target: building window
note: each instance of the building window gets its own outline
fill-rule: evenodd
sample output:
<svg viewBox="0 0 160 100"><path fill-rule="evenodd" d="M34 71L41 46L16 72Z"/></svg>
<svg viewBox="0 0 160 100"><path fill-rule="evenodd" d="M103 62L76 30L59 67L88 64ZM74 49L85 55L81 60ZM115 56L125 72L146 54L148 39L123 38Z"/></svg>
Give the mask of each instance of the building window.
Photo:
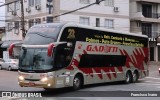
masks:
<svg viewBox="0 0 160 100"><path fill-rule="evenodd" d="M80 22L78 23L85 25L89 25L90 24L89 19L89 17L80 17Z"/></svg>
<svg viewBox="0 0 160 100"><path fill-rule="evenodd" d="M34 19L30 19L32 20L29 20L29 28L33 26L34 24Z"/></svg>
<svg viewBox="0 0 160 100"><path fill-rule="evenodd" d="M38 19L35 19L35 24L40 24L41 23L41 19L40 18L36 18Z"/></svg>
<svg viewBox="0 0 160 100"><path fill-rule="evenodd" d="M111 19L105 19L105 25L103 25L107 28L114 28L113 25L114 25L114 21Z"/></svg>
<svg viewBox="0 0 160 100"><path fill-rule="evenodd" d="M18 0L16 3L15 1L15 10L19 10L20 8L20 4Z"/></svg>
<svg viewBox="0 0 160 100"><path fill-rule="evenodd" d="M17 21L13 24L16 24L14 26L15 30L14 33L17 34L19 33L19 22Z"/></svg>
<svg viewBox="0 0 160 100"><path fill-rule="evenodd" d="M49 23L53 23L53 17L49 16L47 16L46 22Z"/></svg>
<svg viewBox="0 0 160 100"><path fill-rule="evenodd" d="M89 4L90 2L90 0L80 0L80 3L85 4Z"/></svg>
<svg viewBox="0 0 160 100"><path fill-rule="evenodd" d="M100 27L100 18L96 18L96 27Z"/></svg>
<svg viewBox="0 0 160 100"><path fill-rule="evenodd" d="M8 4L7 7L7 12L12 12L13 10L13 5L12 4Z"/></svg>
<svg viewBox="0 0 160 100"><path fill-rule="evenodd" d="M19 29L19 22L17 20L15 23L15 27L13 28L18 29Z"/></svg>
<svg viewBox="0 0 160 100"><path fill-rule="evenodd" d="M34 6L34 0L29 0L28 2L29 6Z"/></svg>
<svg viewBox="0 0 160 100"><path fill-rule="evenodd" d="M35 0L35 5L40 5L41 4L41 0Z"/></svg>
<svg viewBox="0 0 160 100"><path fill-rule="evenodd" d="M106 0L104 1L105 5L106 6L114 6L114 0Z"/></svg>
<svg viewBox="0 0 160 100"><path fill-rule="evenodd" d="M10 22L11 23L7 23L7 30L10 31L12 30L12 23Z"/></svg>

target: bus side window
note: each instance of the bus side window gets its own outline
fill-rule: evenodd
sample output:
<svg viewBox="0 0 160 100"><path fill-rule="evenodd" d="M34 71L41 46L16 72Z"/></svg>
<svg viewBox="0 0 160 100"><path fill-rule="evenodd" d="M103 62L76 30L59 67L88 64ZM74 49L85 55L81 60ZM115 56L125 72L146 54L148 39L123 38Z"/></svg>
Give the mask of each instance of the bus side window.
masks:
<svg viewBox="0 0 160 100"><path fill-rule="evenodd" d="M70 63L73 56L75 46L77 38L77 35L76 37L78 30L77 32L77 28L75 27L69 27L65 28L60 39L60 42L65 42L73 44L70 46L65 45L64 47L65 57L65 63L66 61L65 66L66 68Z"/></svg>
<svg viewBox="0 0 160 100"><path fill-rule="evenodd" d="M72 56L70 53L69 49L70 51L70 49L67 48L66 44L60 44L62 45L58 45L56 49L55 58L55 67L59 69L59 68L63 68L68 66L71 60Z"/></svg>

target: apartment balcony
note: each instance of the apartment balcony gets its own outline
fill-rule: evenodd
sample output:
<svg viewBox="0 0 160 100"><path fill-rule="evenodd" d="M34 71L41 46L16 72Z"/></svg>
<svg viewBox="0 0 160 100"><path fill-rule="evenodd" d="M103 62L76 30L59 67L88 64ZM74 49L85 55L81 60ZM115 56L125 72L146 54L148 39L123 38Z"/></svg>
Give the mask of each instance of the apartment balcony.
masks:
<svg viewBox="0 0 160 100"><path fill-rule="evenodd" d="M155 13L147 14L143 13L143 16L147 18L152 18L159 19L160 17L160 13Z"/></svg>
<svg viewBox="0 0 160 100"><path fill-rule="evenodd" d="M132 0L130 1L134 1L145 2L156 3L160 3L160 0Z"/></svg>
<svg viewBox="0 0 160 100"><path fill-rule="evenodd" d="M147 22L151 22L152 24L152 22L156 23L160 23L160 13L153 13L148 15L147 13L147 15L142 13L143 12L135 12L137 13L132 13L131 17L130 18L133 22L134 20L137 21Z"/></svg>

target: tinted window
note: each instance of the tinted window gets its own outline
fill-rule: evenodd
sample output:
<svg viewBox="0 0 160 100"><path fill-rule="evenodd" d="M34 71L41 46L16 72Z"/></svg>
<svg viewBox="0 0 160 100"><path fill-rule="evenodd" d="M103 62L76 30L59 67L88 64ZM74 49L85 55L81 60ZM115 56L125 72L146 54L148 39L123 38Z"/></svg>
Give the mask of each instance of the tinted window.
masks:
<svg viewBox="0 0 160 100"><path fill-rule="evenodd" d="M126 60L126 56L120 55L97 55L89 54L85 54L83 55L82 55L79 65L79 67L121 67L125 65Z"/></svg>
<svg viewBox="0 0 160 100"><path fill-rule="evenodd" d="M71 42L71 40L74 41L81 41L93 43L101 43L106 44L121 45L128 46L143 47L147 47L148 45L148 38L141 37L128 35L124 34L123 35L120 31L119 35L118 33L114 33L105 31L94 30L92 29L88 29L76 27L67 27L69 28L65 28L65 31L64 29L63 34L61 38L61 41L65 41L67 40L68 42L69 38L67 37L71 35L70 34L69 30L75 30L70 32L74 33L76 34L71 34L75 36L75 38L70 39Z"/></svg>
<svg viewBox="0 0 160 100"><path fill-rule="evenodd" d="M72 57L72 52L70 48L68 48L66 44L61 44L57 46L55 52L55 61L54 65L55 63L54 67L57 69L63 68L68 66L71 61Z"/></svg>

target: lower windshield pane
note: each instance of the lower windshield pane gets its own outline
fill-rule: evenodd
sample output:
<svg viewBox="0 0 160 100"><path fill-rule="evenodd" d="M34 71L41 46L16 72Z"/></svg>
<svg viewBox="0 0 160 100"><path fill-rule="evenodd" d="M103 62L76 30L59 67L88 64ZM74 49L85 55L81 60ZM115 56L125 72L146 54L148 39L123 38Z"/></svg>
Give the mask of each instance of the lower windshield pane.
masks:
<svg viewBox="0 0 160 100"><path fill-rule="evenodd" d="M24 49L21 51L20 64L20 69L27 70L48 70L52 69L53 65L52 67L53 63L52 65L53 60L52 58L47 56L47 49Z"/></svg>

